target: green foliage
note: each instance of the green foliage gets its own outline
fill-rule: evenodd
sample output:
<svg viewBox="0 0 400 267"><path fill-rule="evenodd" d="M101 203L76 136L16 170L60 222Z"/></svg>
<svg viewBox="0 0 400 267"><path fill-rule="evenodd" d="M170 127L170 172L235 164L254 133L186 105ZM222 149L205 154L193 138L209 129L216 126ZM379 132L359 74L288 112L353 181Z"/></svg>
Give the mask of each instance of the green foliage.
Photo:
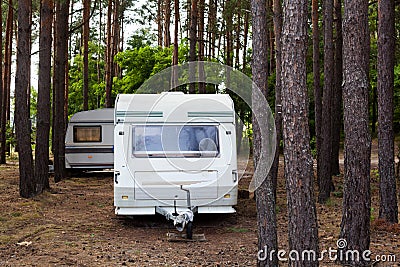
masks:
<svg viewBox="0 0 400 267"><path fill-rule="evenodd" d="M105 47L89 42L89 94L88 92L89 97L88 101L89 105L89 109L94 109L104 106L105 98L104 90L105 92L104 75L104 57L97 51L104 51ZM68 112L69 116L83 109L83 55L77 54L72 60L70 64L69 77L69 94L68 98L69 104L69 108Z"/></svg>
<svg viewBox="0 0 400 267"><path fill-rule="evenodd" d="M146 80L153 75L166 68L170 67L172 62L173 47L165 48L154 47L147 45L142 47L138 47L118 53L115 57L115 61L123 71L123 78L116 78L114 81L113 95L120 93L134 93L143 83ZM188 49L187 45L179 45L178 62L181 63L185 62Z"/></svg>
<svg viewBox="0 0 400 267"><path fill-rule="evenodd" d="M146 29L141 29L135 32L129 39L127 43L129 51L130 50L132 50L136 48L142 48L140 47L150 46L151 44L156 42L157 38L157 36L153 33L152 35L150 27Z"/></svg>

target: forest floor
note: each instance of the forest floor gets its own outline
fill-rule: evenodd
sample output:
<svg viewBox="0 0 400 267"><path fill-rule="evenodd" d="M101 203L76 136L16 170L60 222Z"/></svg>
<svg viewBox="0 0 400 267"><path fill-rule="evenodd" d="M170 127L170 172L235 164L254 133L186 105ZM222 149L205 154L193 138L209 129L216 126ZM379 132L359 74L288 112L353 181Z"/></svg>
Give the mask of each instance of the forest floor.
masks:
<svg viewBox="0 0 400 267"><path fill-rule="evenodd" d="M0 165L0 266L181 266L256 266L257 258L257 228L255 202L251 195L249 199L239 199L235 214L231 215L195 216L194 234L204 233L206 242L169 242L166 233L177 231L161 216L147 216L124 219L117 218L114 214L113 201L113 182L111 173L101 173L87 174L64 180L56 184L51 183L51 190L32 199L20 198L18 192L18 169L16 164ZM375 144L373 152L371 175L372 204L371 227L371 260L379 256L387 260L374 266L400 266L400 225L387 226L377 220L379 207L379 193ZM327 204L317 206L319 226L319 250L336 249L340 229L342 198L342 176L336 176L335 180L336 190ZM280 167L277 207L279 248L288 251L286 194L282 171ZM249 163L239 186L246 189L252 174L252 167ZM319 266L338 266L326 254ZM242 167L246 166L246 161L241 161ZM282 267L288 263L281 262Z"/></svg>

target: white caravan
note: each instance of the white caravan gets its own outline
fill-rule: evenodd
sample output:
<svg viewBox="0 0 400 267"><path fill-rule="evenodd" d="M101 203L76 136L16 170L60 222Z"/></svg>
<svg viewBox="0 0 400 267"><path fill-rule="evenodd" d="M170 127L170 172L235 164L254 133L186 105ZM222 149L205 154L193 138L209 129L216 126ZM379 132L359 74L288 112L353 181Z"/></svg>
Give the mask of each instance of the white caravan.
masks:
<svg viewBox="0 0 400 267"><path fill-rule="evenodd" d="M65 141L65 160L66 168L70 170L83 170L104 169L113 168L114 159L113 154L114 110L115 109L109 108L78 112L72 116L68 124Z"/></svg>
<svg viewBox="0 0 400 267"><path fill-rule="evenodd" d="M179 220L178 215L182 215L187 223L191 223L194 212L203 213L235 213L233 206L237 204L238 181L236 147L235 124L235 113L232 99L227 94L186 94L175 92L166 92L159 94L121 94L117 96L115 107L114 149L114 196L115 214L120 215L142 215L159 213L173 220L178 229Z"/></svg>

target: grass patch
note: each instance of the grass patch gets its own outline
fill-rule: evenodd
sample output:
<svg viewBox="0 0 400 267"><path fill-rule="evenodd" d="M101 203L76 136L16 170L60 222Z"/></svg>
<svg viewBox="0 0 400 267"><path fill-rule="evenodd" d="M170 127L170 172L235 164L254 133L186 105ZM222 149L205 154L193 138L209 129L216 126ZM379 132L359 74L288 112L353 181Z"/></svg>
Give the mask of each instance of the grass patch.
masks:
<svg viewBox="0 0 400 267"><path fill-rule="evenodd" d="M78 245L76 243L68 241L66 241L65 244L66 246L71 247L77 247Z"/></svg>
<svg viewBox="0 0 400 267"><path fill-rule="evenodd" d="M22 213L20 212L12 212L11 215L13 217L21 217L22 215Z"/></svg>

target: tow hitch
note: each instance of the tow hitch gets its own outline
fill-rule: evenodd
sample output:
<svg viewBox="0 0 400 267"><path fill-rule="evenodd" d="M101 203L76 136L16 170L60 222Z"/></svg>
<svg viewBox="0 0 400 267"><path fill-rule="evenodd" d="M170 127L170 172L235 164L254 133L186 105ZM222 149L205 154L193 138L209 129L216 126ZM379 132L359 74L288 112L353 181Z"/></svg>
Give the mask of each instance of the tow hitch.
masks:
<svg viewBox="0 0 400 267"><path fill-rule="evenodd" d="M174 201L174 212L169 212L165 209L161 207L156 207L156 212L166 217L167 220L172 220L175 227L179 232L182 232L185 228L186 230L186 238L188 239L192 239L193 237L193 228L192 230L193 225L194 213L197 209L197 207L192 207L191 205L190 192L188 189L184 189L182 185L179 188L187 193L187 209L183 211L177 212L176 202L176 198Z"/></svg>

